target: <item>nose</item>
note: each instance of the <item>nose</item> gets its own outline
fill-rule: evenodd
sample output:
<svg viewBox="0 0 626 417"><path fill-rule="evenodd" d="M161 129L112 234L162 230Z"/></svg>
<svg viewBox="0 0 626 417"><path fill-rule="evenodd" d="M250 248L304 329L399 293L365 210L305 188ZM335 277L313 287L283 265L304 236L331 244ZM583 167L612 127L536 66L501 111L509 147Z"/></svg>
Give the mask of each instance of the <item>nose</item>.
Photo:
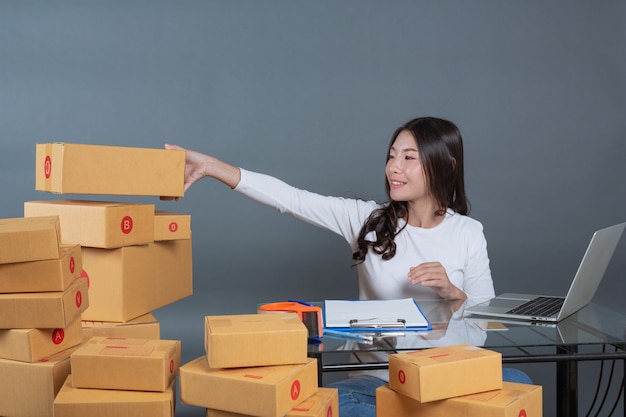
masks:
<svg viewBox="0 0 626 417"><path fill-rule="evenodd" d="M388 162L388 167L391 173L392 172L399 172L401 168L401 160L400 160L396 158L394 159L390 159Z"/></svg>

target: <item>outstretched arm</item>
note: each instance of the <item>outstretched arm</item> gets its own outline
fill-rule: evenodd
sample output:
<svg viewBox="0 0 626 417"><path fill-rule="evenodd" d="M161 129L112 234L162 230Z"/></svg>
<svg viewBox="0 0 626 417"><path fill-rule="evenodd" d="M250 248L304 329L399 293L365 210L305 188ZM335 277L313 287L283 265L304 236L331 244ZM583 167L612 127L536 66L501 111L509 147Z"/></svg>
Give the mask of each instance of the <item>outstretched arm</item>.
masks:
<svg viewBox="0 0 626 417"><path fill-rule="evenodd" d="M203 154L198 152L186 149L176 145L166 144L164 148L172 150L182 150L186 152L185 178L184 183L184 191L186 192L194 183L207 176L218 180L232 188L236 187L240 180L241 174L239 168L218 159L212 156Z"/></svg>

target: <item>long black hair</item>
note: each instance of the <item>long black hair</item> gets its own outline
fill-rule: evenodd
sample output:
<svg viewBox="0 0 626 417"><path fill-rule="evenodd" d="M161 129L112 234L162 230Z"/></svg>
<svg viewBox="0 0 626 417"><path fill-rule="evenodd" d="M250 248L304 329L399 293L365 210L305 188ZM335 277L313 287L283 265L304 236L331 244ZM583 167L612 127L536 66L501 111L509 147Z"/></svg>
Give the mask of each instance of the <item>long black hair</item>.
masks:
<svg viewBox="0 0 626 417"><path fill-rule="evenodd" d="M429 191L438 205L435 215L444 216L448 208L458 213L465 215L469 213L469 203L465 191L462 135L456 125L448 120L430 117L422 117L411 120L396 130L391 138L387 151L387 161L390 150L399 134L404 131L411 133L415 140ZM378 209L372 212L360 231L357 242L358 248L353 254L353 259L358 263L364 262L369 248L386 260L393 258L396 252L395 236L403 229L398 229L399 220L402 219L408 222L408 203L404 201L395 201L391 199L389 182L385 178L385 188L388 202ZM375 232L376 241L369 241L364 238L371 232Z"/></svg>

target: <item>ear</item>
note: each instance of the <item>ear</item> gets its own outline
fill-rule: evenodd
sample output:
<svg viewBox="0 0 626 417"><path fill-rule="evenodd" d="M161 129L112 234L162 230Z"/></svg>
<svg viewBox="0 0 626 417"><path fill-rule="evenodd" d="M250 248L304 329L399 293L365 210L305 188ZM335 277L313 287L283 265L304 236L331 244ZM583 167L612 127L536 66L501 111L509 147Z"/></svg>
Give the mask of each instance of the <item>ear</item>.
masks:
<svg viewBox="0 0 626 417"><path fill-rule="evenodd" d="M452 157L451 156L452 170L455 171L456 169L456 167L457 163L456 158Z"/></svg>

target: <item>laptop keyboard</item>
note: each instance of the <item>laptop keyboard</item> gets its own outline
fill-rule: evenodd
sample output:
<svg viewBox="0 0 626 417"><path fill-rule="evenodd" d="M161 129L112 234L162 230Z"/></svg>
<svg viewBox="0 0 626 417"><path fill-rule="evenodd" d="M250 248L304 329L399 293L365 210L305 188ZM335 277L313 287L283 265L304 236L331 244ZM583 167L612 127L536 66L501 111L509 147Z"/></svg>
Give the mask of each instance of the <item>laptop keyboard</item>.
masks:
<svg viewBox="0 0 626 417"><path fill-rule="evenodd" d="M508 313L515 314L538 316L553 316L559 312L564 301L564 298L560 297L538 297L508 311Z"/></svg>

